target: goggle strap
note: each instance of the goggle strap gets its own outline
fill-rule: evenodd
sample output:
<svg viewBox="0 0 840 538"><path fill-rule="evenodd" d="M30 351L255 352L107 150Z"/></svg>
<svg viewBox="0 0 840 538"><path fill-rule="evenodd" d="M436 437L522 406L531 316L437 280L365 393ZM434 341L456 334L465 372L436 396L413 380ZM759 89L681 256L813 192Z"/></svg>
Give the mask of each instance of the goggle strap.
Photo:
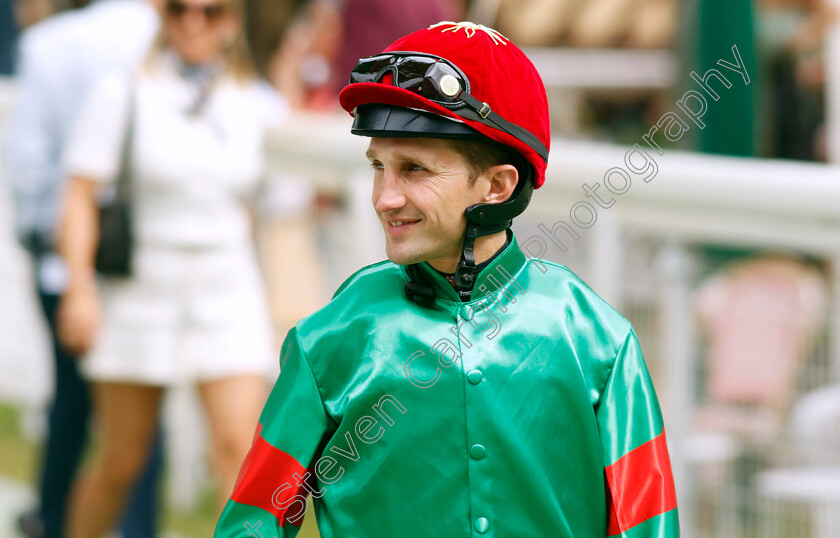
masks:
<svg viewBox="0 0 840 538"><path fill-rule="evenodd" d="M458 110L457 114L466 118L495 127L511 135L524 142L529 146L546 162L548 161L548 151L544 144L534 135L527 130L517 125L506 120L498 114L492 111L487 103L482 102L466 92L462 92L458 98L471 108Z"/></svg>

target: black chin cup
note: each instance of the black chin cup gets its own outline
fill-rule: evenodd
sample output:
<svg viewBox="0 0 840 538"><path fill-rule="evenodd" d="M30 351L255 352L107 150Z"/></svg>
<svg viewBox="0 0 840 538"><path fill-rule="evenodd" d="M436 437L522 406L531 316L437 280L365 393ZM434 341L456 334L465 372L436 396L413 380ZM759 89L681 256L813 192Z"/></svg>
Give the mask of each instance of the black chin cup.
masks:
<svg viewBox="0 0 840 538"><path fill-rule="evenodd" d="M534 188L529 173L530 167L524 170L517 166L520 177L512 195L504 202L497 204L475 204L465 209L465 215L469 223L479 226L494 226L500 223L507 222L508 224L504 229L510 226L511 221L526 209L532 196ZM496 230L487 233L494 233L501 230ZM485 232L478 235L487 235Z"/></svg>
<svg viewBox="0 0 840 538"><path fill-rule="evenodd" d="M520 178L514 192L508 200L499 204L474 204L466 209L465 213L468 223L464 240L462 255L455 272L454 281L456 287L463 290L471 289L475 280L475 242L478 237L489 235L508 229L512 224L512 219L522 213L529 204L534 188L530 176L530 166L523 170L518 167L520 171Z"/></svg>

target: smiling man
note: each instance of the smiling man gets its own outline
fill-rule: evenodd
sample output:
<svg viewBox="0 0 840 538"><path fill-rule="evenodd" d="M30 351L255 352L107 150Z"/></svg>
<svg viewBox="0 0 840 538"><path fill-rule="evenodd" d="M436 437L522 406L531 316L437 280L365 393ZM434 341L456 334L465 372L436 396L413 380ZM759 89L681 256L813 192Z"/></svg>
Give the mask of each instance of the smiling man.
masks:
<svg viewBox="0 0 840 538"><path fill-rule="evenodd" d="M306 494L313 495L321 536L430 536L673 537L679 535L675 494L659 406L632 326L564 266L524 257L509 227L527 206L534 189L544 184L550 137L548 109L542 80L526 56L501 34L477 24L445 22L409 35L389 46L382 54L359 60L339 101L354 117L352 133L372 138L366 153L373 170L372 203L385 233L388 260L362 269L341 286L328 306L299 322L286 338L281 355L281 374L261 416L254 443L216 530L216 537L295 536L304 514Z"/></svg>

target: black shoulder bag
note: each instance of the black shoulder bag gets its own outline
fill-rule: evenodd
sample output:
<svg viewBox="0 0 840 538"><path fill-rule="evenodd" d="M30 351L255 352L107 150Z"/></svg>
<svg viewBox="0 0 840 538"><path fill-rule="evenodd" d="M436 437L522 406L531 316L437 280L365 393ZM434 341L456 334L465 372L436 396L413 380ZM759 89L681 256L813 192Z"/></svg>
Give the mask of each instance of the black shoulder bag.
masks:
<svg viewBox="0 0 840 538"><path fill-rule="evenodd" d="M131 275L131 268L133 245L133 224L131 182L131 161L136 103L134 85L132 80L129 97L127 125L121 151L120 168L115 187L109 196L99 202L99 239L95 256L95 268L102 276L126 277Z"/></svg>

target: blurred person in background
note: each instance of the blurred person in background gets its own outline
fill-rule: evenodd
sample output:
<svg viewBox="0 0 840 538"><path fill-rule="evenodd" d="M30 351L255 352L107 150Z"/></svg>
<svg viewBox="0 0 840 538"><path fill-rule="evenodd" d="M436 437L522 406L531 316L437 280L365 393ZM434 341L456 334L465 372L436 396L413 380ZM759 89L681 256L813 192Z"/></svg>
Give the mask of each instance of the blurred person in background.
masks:
<svg viewBox="0 0 840 538"><path fill-rule="evenodd" d="M162 29L145 65L132 75L105 76L90 92L71 134L63 163L70 178L59 247L69 269L68 287L59 308L59 337L66 347L85 356L81 367L92 384L94 411L99 434L97 451L88 470L76 483L67 529L70 538L92 538L106 535L123 508L129 485L136 479L145 461L165 387L178 383L196 382L209 423L212 463L219 480L220 501L232 490L236 473L248 449L260 409L268 392L266 378L276 369L267 304L254 250L251 207L262 170L264 129L284 114L284 103L270 87L255 77L242 28L244 15L241 0L168 0L164 5ZM119 174L123 142L130 136L128 163L134 211L134 246L132 276L97 280L93 263L98 234L97 195Z"/></svg>
<svg viewBox="0 0 840 538"><path fill-rule="evenodd" d="M18 36L20 31L68 7L79 7L88 3L88 0L74 0L71 6L67 6L65 2L46 0L0 0L0 75L12 75L14 71L15 52Z"/></svg>
<svg viewBox="0 0 840 538"><path fill-rule="evenodd" d="M460 20L463 10L459 0L427 0L420 2L413 0L309 0L299 9L271 63L269 76L273 83L288 98L291 107L315 110L331 110L336 108L338 93L346 83L346 75L352 68L358 58L373 55L401 36L443 20Z"/></svg>
<svg viewBox="0 0 840 538"><path fill-rule="evenodd" d="M768 157L823 161L827 159L824 135L825 101L825 58L823 54L824 42L827 28L836 18L836 13L826 0L763 0L757 13L757 33L764 68L767 74L767 133L763 142Z"/></svg>
<svg viewBox="0 0 840 538"><path fill-rule="evenodd" d="M62 537L69 491L85 445L90 407L87 387L78 369L77 355L56 340L56 307L66 288L65 267L55 252L56 233L61 195L65 181L60 162L68 132L84 97L96 78L106 71L129 70L142 60L157 30L158 16L153 5L145 0L100 0L82 9L66 11L32 26L21 35L17 68L17 101L8 125L6 156L15 205L16 229L21 243L32 256L37 290L43 313L50 329L54 362L54 395L50 403L46 437L42 454L38 494L38 507L20 517L19 526L26 536ZM127 538L153 535L156 519L156 486L160 463L158 441L149 465L132 498L122 529ZM37 3L28 0L30 14L21 19L30 20Z"/></svg>
<svg viewBox="0 0 840 538"><path fill-rule="evenodd" d="M335 0L308 0L300 7L290 23L276 52L270 60L269 69L270 80L288 100L291 108L321 111L336 109L337 93L329 84L333 73L335 60L342 42L340 4Z"/></svg>
<svg viewBox="0 0 840 538"><path fill-rule="evenodd" d="M427 0L420 2L413 0L345 0L342 6L342 41L339 49L333 76L331 80L336 94L347 84L347 74L352 70L359 58L376 54L398 38L441 21L454 21L463 19L463 8L457 0Z"/></svg>

